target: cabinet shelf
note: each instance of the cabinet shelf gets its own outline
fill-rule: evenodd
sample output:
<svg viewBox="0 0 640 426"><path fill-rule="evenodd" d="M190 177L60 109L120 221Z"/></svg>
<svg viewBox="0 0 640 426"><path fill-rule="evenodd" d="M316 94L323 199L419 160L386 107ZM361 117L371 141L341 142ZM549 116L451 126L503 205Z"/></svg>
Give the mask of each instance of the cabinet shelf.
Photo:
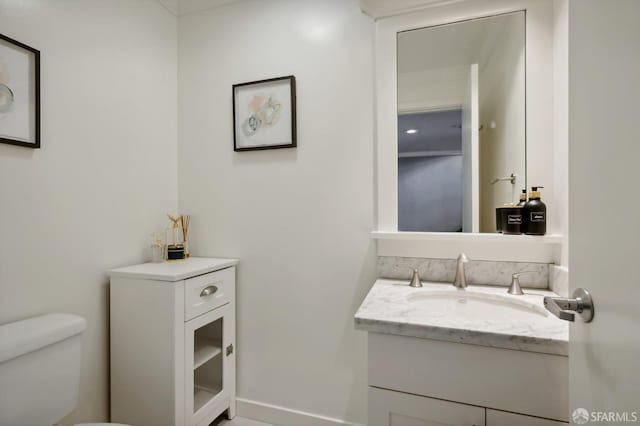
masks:
<svg viewBox="0 0 640 426"><path fill-rule="evenodd" d="M205 405L215 397L220 391L220 390L211 389L203 386L195 385L194 388L194 403L193 412L196 413Z"/></svg>
<svg viewBox="0 0 640 426"><path fill-rule="evenodd" d="M221 344L220 340L216 339L200 337L195 340L194 357L194 362L193 366L194 370L201 366L208 361L219 355L221 352Z"/></svg>

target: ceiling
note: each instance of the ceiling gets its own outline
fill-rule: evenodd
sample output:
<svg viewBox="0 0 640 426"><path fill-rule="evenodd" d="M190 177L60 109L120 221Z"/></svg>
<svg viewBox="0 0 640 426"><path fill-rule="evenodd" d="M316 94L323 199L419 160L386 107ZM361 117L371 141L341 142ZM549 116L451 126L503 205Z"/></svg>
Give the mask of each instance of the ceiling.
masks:
<svg viewBox="0 0 640 426"><path fill-rule="evenodd" d="M402 73L465 66L475 63L483 63L482 58L490 55L496 39L512 21L523 21L522 28L524 28L524 13L516 11L516 13L476 19L451 24L406 31L398 34L398 72Z"/></svg>
<svg viewBox="0 0 640 426"><path fill-rule="evenodd" d="M360 6L362 11L375 19L409 12L419 9L448 3L455 3L464 0L360 0Z"/></svg>
<svg viewBox="0 0 640 426"><path fill-rule="evenodd" d="M160 3L173 14L177 16L181 16L187 14L201 11L213 8L227 4L236 2L241 0L156 0Z"/></svg>
<svg viewBox="0 0 640 426"><path fill-rule="evenodd" d="M426 7L433 6L439 4L457 2L463 0L359 0L361 10L365 13L374 18L378 18L407 12ZM156 0L174 15L180 16L213 8L227 4L237 2L243 0Z"/></svg>

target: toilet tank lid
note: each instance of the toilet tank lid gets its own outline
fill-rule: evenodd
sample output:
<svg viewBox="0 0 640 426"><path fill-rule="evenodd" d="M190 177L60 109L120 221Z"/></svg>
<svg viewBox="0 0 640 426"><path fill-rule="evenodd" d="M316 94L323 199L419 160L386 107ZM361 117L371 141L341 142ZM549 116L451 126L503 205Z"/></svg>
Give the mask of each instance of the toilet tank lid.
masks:
<svg viewBox="0 0 640 426"><path fill-rule="evenodd" d="M76 315L60 313L52 313L2 325L0 325L0 363L52 344L81 333L86 329L86 322L84 318Z"/></svg>

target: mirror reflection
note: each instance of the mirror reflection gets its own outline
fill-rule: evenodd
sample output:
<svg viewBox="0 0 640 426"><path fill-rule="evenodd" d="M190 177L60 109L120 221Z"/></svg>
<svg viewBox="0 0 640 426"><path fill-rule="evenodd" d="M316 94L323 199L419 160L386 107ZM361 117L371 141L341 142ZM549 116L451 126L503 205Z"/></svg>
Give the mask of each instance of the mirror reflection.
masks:
<svg viewBox="0 0 640 426"><path fill-rule="evenodd" d="M523 11L398 33L398 230L416 232L496 232L495 208L508 203L517 203L521 191L526 188L525 87L525 16Z"/></svg>

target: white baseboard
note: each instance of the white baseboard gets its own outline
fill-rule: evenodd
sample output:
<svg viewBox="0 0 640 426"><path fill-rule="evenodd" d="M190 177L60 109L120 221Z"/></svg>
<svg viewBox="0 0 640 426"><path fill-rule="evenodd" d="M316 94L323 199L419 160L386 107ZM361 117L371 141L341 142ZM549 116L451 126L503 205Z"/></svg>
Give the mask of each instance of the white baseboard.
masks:
<svg viewBox="0 0 640 426"><path fill-rule="evenodd" d="M338 425L345 426L365 426L360 424L301 411L255 401L241 398L236 398L237 411L237 415L243 417L280 426L334 426Z"/></svg>

